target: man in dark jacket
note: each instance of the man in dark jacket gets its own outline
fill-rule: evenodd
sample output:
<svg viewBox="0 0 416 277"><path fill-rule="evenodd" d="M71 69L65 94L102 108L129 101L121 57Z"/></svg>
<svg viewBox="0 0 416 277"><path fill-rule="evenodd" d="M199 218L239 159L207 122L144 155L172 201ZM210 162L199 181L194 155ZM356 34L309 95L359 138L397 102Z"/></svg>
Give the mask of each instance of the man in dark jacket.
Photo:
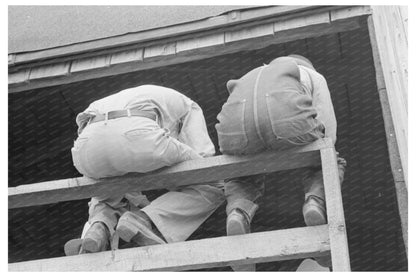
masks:
<svg viewBox="0 0 416 277"><path fill-rule="evenodd" d="M336 120L334 110L329 91L325 78L317 72L309 60L299 55L293 55L286 57L280 57L274 60L270 64L259 67L252 70L239 79L228 81L227 86L230 96L217 117L220 122L216 125L221 153L239 155L258 153L269 149L278 150L283 150L294 146L307 144L322 137L329 137L335 144L336 138ZM265 175L259 175L243 177L226 180L225 189L227 200L227 235L234 235L250 233L250 224L258 207L256 203L264 192L264 183ZM303 211L306 226L326 224L325 199L321 168L312 168L304 181L305 193L305 201ZM340 181L342 182L346 163L344 159L338 158ZM233 266L234 270L244 271L254 270L254 265L247 266ZM329 259L316 259L323 265L329 266Z"/></svg>

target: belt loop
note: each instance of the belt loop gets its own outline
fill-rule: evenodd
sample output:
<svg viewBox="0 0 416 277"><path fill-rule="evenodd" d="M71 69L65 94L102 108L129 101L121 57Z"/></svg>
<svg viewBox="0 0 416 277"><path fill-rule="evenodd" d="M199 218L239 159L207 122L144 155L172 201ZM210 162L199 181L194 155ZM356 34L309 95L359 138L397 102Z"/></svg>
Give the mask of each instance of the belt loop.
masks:
<svg viewBox="0 0 416 277"><path fill-rule="evenodd" d="M127 109L127 114L130 119L131 116L131 110L129 109Z"/></svg>
<svg viewBox="0 0 416 277"><path fill-rule="evenodd" d="M108 112L106 112L105 115L105 120L104 125L107 125L108 121Z"/></svg>

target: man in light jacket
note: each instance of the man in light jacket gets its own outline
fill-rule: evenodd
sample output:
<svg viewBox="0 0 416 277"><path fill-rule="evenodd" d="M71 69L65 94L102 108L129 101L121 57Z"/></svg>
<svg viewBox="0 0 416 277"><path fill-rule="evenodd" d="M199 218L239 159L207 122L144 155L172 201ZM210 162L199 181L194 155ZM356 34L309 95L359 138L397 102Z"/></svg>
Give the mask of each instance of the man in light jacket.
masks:
<svg viewBox="0 0 416 277"><path fill-rule="evenodd" d="M137 87L130 88L91 103L89 107L76 118L79 135L72 149L73 164L82 175L94 178L100 178L123 175L130 172L144 173L191 159L199 159L215 155L214 146L208 134L202 110L194 101L173 89L152 85L145 85ZM122 240L129 242L133 240L138 246L184 241L224 202L223 181L179 187L171 190L150 203L139 191L121 194L116 191L109 191L103 196L93 197L89 203L89 219L81 239L70 240L65 246L66 255L103 251L110 249L110 241L116 230Z"/></svg>

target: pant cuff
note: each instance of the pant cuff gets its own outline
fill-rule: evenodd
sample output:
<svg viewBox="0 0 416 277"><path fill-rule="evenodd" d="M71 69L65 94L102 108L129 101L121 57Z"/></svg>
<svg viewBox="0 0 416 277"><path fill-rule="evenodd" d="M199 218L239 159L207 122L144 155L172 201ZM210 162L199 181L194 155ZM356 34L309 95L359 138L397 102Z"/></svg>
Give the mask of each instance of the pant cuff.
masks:
<svg viewBox="0 0 416 277"><path fill-rule="evenodd" d="M227 215L231 213L231 211L235 209L239 209L246 213L246 214L248 217L249 222L251 222L258 208L258 205L251 201L246 199L238 199L229 204L228 202L226 209L226 211Z"/></svg>

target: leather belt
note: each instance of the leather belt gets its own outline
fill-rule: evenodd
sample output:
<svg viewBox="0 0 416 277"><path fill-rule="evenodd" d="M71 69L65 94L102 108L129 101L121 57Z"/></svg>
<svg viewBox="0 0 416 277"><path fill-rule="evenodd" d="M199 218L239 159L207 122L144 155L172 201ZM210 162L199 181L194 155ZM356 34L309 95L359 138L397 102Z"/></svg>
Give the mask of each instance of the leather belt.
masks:
<svg viewBox="0 0 416 277"><path fill-rule="evenodd" d="M135 109L130 109L126 110L119 110L111 111L105 114L98 114L93 117L90 121L89 124L98 122L106 120L106 116L107 116L107 120L119 118L124 117L134 116L145 117L153 120L156 121L156 116L155 112L151 111L146 111Z"/></svg>

